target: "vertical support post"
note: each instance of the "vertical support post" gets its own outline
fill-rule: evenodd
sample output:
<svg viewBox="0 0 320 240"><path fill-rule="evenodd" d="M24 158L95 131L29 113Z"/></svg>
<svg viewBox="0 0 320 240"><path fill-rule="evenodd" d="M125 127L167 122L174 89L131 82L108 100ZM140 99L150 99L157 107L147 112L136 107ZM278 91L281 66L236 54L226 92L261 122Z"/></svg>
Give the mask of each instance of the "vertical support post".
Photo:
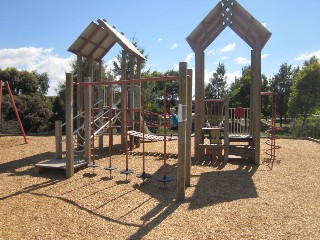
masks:
<svg viewBox="0 0 320 240"><path fill-rule="evenodd" d="M225 103L225 111L224 128L224 161L227 162L229 158L229 139L229 96L225 96L224 105Z"/></svg>
<svg viewBox="0 0 320 240"><path fill-rule="evenodd" d="M255 92L254 86L254 82L256 78L256 70L255 72L256 67L256 63L255 59L254 50L251 50L251 76L250 93L250 101L249 118L249 132L252 136L253 134L253 120L254 116L253 112L254 98L254 90Z"/></svg>
<svg viewBox="0 0 320 240"><path fill-rule="evenodd" d="M123 149L125 149L126 139L126 134L127 134L125 130L126 129L125 127L127 114L126 110L127 106L125 106L126 98L127 97L125 93L126 91L126 85L122 84L121 87L121 144L123 147ZM126 75L126 58L127 54L125 50L123 50L122 53L121 72L121 80L126 80L127 76Z"/></svg>
<svg viewBox="0 0 320 240"><path fill-rule="evenodd" d="M57 120L56 122L55 120L55 137L56 153L56 159L62 159L62 122L61 120Z"/></svg>
<svg viewBox="0 0 320 240"><path fill-rule="evenodd" d="M109 127L108 132L109 130L109 156L111 160L112 149L113 145L113 130L112 125L113 109L112 110L113 102L113 85L109 85L108 88L109 112L108 111L109 123Z"/></svg>
<svg viewBox="0 0 320 240"><path fill-rule="evenodd" d="M192 77L193 73L192 69L188 69L187 74L187 110L186 135L186 176L185 185L186 187L190 187L191 183L191 142L192 122Z"/></svg>
<svg viewBox="0 0 320 240"><path fill-rule="evenodd" d="M259 165L260 163L260 134L261 102L261 93L260 95L261 89L261 51L260 42L258 38L257 37L255 46L253 50L253 55L254 69L252 69L254 72L254 78L252 79L253 91L252 95L253 95L252 110L253 118L252 116L253 128L253 139L255 150L255 164Z"/></svg>
<svg viewBox="0 0 320 240"><path fill-rule="evenodd" d="M66 73L66 107L65 105L66 113L66 164L66 177L69 178L73 176L74 174L74 154L73 133L73 77L71 73Z"/></svg>
<svg viewBox="0 0 320 240"><path fill-rule="evenodd" d="M103 87L101 86L99 86L98 91L98 101L99 101L98 105L99 113L102 113L103 111ZM98 81L101 82L103 82L103 69L102 60L100 60L99 63L99 77ZM99 149L101 150L103 147L103 135L102 133L99 137ZM99 121L99 128L101 128L103 126L104 122L103 120L104 116L101 116L101 119Z"/></svg>
<svg viewBox="0 0 320 240"><path fill-rule="evenodd" d="M135 92L135 105L137 109L141 109L141 83L137 83L136 85ZM137 118L138 124L136 125L137 129L135 129L139 132L142 132L142 126L143 128L141 121L142 116L141 115L141 111L139 111L137 115ZM141 78L141 73L142 61L139 57L138 59L137 68L137 73L136 78L139 79ZM140 138L137 138L136 141L136 147L139 148L140 146Z"/></svg>
<svg viewBox="0 0 320 240"><path fill-rule="evenodd" d="M205 104L204 99L204 85L205 57L204 52L200 50L202 49L197 49L195 52L195 124L195 137L195 141L194 145L195 149L194 157L198 156L198 147L202 140L202 129L204 122L204 114L205 116L204 107Z"/></svg>
<svg viewBox="0 0 320 240"><path fill-rule="evenodd" d="M187 70L187 62L179 62L179 98L178 121L178 153L177 182L177 201L181 201L185 200L185 189L186 167L186 130L187 108Z"/></svg>
<svg viewBox="0 0 320 240"><path fill-rule="evenodd" d="M77 89L77 114L79 114L83 112L84 110L83 91L83 87L78 86ZM83 81L82 78L82 56L79 54L77 54L77 81L78 83ZM78 137L77 140L78 145L83 145L83 141L84 133L81 129L80 132L77 134L79 134L83 137ZM77 119L77 129L84 123L83 119L80 115Z"/></svg>
<svg viewBox="0 0 320 240"><path fill-rule="evenodd" d="M128 130L135 130L134 126L135 126L134 122L135 122L134 110L135 104L134 102L135 98L135 92L134 87L135 85L132 81L130 84L130 89L129 93L130 99L129 98L130 112L129 110L130 116L130 123L132 127ZM133 80L135 76L134 75L134 57L132 53L130 56L130 80ZM130 135L130 150L132 151L134 148L134 136Z"/></svg>
<svg viewBox="0 0 320 240"><path fill-rule="evenodd" d="M91 98L92 90L91 92L91 87L90 85L84 87L84 96L85 102L84 100L85 122L85 158L88 163L91 164L92 161L91 156L91 122L92 118L91 113L91 102L92 96ZM85 82L91 82L91 78L85 78Z"/></svg>

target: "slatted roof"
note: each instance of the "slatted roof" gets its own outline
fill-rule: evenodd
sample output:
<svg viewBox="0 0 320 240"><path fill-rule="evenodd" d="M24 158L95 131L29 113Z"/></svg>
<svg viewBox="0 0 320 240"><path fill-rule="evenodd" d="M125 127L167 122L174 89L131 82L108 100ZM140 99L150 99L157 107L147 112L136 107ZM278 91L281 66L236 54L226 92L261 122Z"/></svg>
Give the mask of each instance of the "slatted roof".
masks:
<svg viewBox="0 0 320 240"><path fill-rule="evenodd" d="M136 57L145 60L145 58L140 52L122 33L118 32L115 28L111 26L104 20L97 19L98 23L92 22L86 28L69 48L68 51L88 58L92 57L94 60L99 61L111 50L113 46L117 43L125 50L129 53L133 54Z"/></svg>
<svg viewBox="0 0 320 240"><path fill-rule="evenodd" d="M271 33L258 21L235 0L221 0L210 12L192 32L187 38L187 41L193 50L199 49L203 51L213 42L224 29L228 26L240 37L253 49L256 43L256 40L259 39L261 45L260 46L261 50L263 48L271 36Z"/></svg>

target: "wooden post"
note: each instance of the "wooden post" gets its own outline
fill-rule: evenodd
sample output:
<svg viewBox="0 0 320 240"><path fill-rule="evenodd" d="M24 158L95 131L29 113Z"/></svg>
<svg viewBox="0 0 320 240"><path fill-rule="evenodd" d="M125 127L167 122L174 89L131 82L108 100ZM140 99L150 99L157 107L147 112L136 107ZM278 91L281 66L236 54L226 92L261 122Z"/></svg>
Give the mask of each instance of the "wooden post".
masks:
<svg viewBox="0 0 320 240"><path fill-rule="evenodd" d="M261 113L260 115L261 109L261 93L260 95L261 89L261 49L259 40L257 37L255 46L253 50L254 63L254 69L252 69L254 72L254 79L252 79L253 89L253 102L252 111L253 115L252 119L253 125L253 139L255 150L255 164L259 165L260 163L260 125Z"/></svg>
<svg viewBox="0 0 320 240"><path fill-rule="evenodd" d="M85 158L88 163L91 164L92 161L91 156L91 122L92 118L91 113L91 94L92 94L91 90L91 86L90 85L88 86L84 86L84 96L85 102L84 100L85 122ZM85 82L91 82L91 78L85 78Z"/></svg>
<svg viewBox="0 0 320 240"><path fill-rule="evenodd" d="M113 141L113 130L112 125L113 109L112 110L113 102L113 86L111 85L109 85L107 89L108 89L109 111L108 115L109 121L109 130L108 128L109 134L109 153L112 153Z"/></svg>
<svg viewBox="0 0 320 240"><path fill-rule="evenodd" d="M229 96L225 96L224 105L225 103L225 112L224 129L224 160L226 163L229 159Z"/></svg>
<svg viewBox="0 0 320 240"><path fill-rule="evenodd" d="M55 137L56 153L56 159L62 159L62 122L61 120L57 120L56 122L55 120Z"/></svg>
<svg viewBox="0 0 320 240"><path fill-rule="evenodd" d="M253 120L254 116L253 112L254 98L253 100L254 94L254 90L255 92L254 86L254 82L256 78L255 73L256 75L255 69L256 69L254 52L255 51L251 50L251 76L250 93L250 98L249 121L249 132L252 136L253 134ZM252 144L254 144L253 142Z"/></svg>
<svg viewBox="0 0 320 240"><path fill-rule="evenodd" d="M134 127L135 123L134 125L135 118L134 113L135 102L134 104L135 97L134 94L135 92L134 87L134 83L132 82L131 81L130 86L129 97L130 95L129 104L129 109L130 107L129 113L131 129L128 130L135 130ZM130 80L133 80L135 76L134 75L134 57L132 53L130 56ZM130 146L129 144L131 152L134 148L134 136L130 135L130 142L129 140Z"/></svg>
<svg viewBox="0 0 320 240"><path fill-rule="evenodd" d="M74 174L74 153L73 132L73 77L71 73L66 73L66 104L65 108L66 112L66 161L66 177L69 178L73 176Z"/></svg>
<svg viewBox="0 0 320 240"><path fill-rule="evenodd" d="M83 91L83 87L77 86L77 114L80 114L84 110ZM83 82L82 77L82 56L79 54L77 54L77 82ZM79 134L83 137L78 137L77 140L78 145L83 145L84 132L81 129L80 132L77 134ZM76 124L77 129L84 123L83 118L79 116L77 119L77 126Z"/></svg>
<svg viewBox="0 0 320 240"><path fill-rule="evenodd" d="M186 131L187 109L187 70L187 62L179 62L179 97L178 120L178 156L177 179L177 201L181 201L185 200L185 189L186 167Z"/></svg>
<svg viewBox="0 0 320 240"><path fill-rule="evenodd" d="M126 139L126 135L127 133L125 132L126 116L127 115L126 110L127 106L125 106L126 98L127 97L125 93L126 91L126 85L122 84L121 87L121 144L123 147L123 149L125 149ZM123 50L122 53L121 72L121 80L126 80L126 58L127 54L125 50Z"/></svg>
<svg viewBox="0 0 320 240"><path fill-rule="evenodd" d="M205 115L204 108L204 81L205 61L205 57L204 53L201 49L197 49L195 52L195 124L195 141L194 145L195 151L194 156L197 157L198 147L202 140L202 128L204 124L204 113Z"/></svg>
<svg viewBox="0 0 320 240"><path fill-rule="evenodd" d="M191 175L191 142L192 122L192 77L193 73L192 69L188 69L187 74L188 74L187 79L187 113L186 132L187 130L186 137L186 176L185 185L186 187L190 187Z"/></svg>
<svg viewBox="0 0 320 240"><path fill-rule="evenodd" d="M98 105L99 113L102 113L103 111L103 86L99 86L98 91L98 101L100 101ZM103 67L102 60L100 60L99 63L99 77L98 81L101 82L103 82ZM101 150L103 147L103 135L102 133L99 137L99 149ZM104 125L103 116L101 116L101 120L99 120L99 128L100 128Z"/></svg>
<svg viewBox="0 0 320 240"><path fill-rule="evenodd" d="M136 85L135 92L135 106L137 109L141 109L141 83L137 83ZM136 78L139 79L141 78L141 69L142 61L139 57L138 59L137 68L137 73ZM142 118L139 112L137 115L137 119L136 119L139 123L136 125L137 129L135 129L139 132L142 132L142 127L141 120ZM137 138L135 142L136 142L136 147L139 148L140 146L140 138Z"/></svg>

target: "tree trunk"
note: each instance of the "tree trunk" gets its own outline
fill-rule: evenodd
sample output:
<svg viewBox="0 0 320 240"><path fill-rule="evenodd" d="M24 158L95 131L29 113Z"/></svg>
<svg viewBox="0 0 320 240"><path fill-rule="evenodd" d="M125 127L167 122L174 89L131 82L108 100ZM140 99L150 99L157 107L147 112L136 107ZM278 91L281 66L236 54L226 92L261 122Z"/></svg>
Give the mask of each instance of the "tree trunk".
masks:
<svg viewBox="0 0 320 240"><path fill-rule="evenodd" d="M305 113L303 117L302 127L301 128L301 132L300 136L303 137L304 135L304 131L306 126L307 120L307 116L309 115Z"/></svg>

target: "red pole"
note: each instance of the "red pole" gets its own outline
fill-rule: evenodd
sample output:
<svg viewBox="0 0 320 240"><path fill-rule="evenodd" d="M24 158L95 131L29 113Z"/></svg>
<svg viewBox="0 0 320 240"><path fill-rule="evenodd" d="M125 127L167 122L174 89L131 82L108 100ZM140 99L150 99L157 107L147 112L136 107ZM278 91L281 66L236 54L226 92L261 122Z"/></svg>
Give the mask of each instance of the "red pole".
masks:
<svg viewBox="0 0 320 240"><path fill-rule="evenodd" d="M164 92L164 163L163 172L163 176L166 176L166 160L167 156L166 151L166 122L167 124L166 115L167 108L166 106L167 94L166 89L166 85L165 83Z"/></svg>
<svg viewBox="0 0 320 240"><path fill-rule="evenodd" d="M27 140L26 136L21 120L16 106L14 100L9 84L9 83L10 82L6 81L7 90L8 90L14 109L19 125L21 132L24 138L24 140L26 144L28 143Z"/></svg>

